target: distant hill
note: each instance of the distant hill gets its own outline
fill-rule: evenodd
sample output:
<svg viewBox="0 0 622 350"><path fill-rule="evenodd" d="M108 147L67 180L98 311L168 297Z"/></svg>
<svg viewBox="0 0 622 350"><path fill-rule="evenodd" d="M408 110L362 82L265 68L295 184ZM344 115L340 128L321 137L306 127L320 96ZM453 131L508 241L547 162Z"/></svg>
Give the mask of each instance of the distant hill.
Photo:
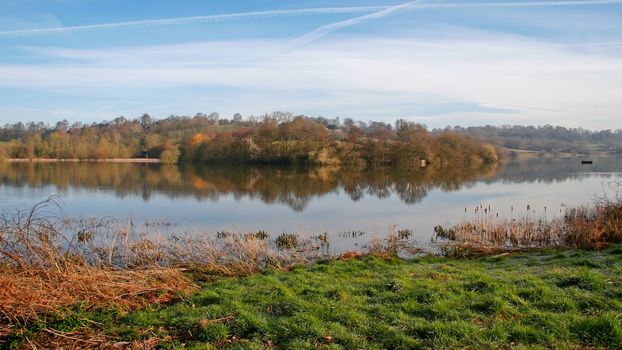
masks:
<svg viewBox="0 0 622 350"><path fill-rule="evenodd" d="M548 125L542 126L504 126L498 127L489 125L474 127L448 127L444 129L434 129L435 133L449 131L482 139L488 142L492 142L509 149L543 152L588 153L600 152L617 153L622 153L622 129L614 130L591 131L580 128L569 128Z"/></svg>

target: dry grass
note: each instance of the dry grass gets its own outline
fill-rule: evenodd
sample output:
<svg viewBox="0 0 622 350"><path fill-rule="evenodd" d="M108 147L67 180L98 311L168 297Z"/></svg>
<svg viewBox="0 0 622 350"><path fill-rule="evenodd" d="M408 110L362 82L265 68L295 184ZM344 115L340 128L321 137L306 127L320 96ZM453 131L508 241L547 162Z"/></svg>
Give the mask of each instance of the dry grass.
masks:
<svg viewBox="0 0 622 350"><path fill-rule="evenodd" d="M600 199L594 207L590 208L581 208L568 210L563 219L565 230L565 242L569 245L581 247L597 247L611 243L622 242L622 199L617 195L615 200L611 200L606 198Z"/></svg>
<svg viewBox="0 0 622 350"><path fill-rule="evenodd" d="M444 254L452 256L471 256L497 254L501 251L540 248L555 248L570 247L594 249L600 249L612 243L622 242L622 198L620 194L620 184L616 184L614 197L599 197L591 207L567 208L558 216L548 220L544 217L539 217L527 207L527 213L521 219L505 219L491 214L490 207L486 208L482 206L475 209L476 218L472 220L447 228L440 226L435 227L436 236L445 242L442 247Z"/></svg>
<svg viewBox="0 0 622 350"><path fill-rule="evenodd" d="M122 269L93 260L84 246L88 231L80 231L69 239L57 229L59 216L62 212L58 198L50 198L28 211L21 211L9 216L3 214L0 218L0 289L0 341L9 334L17 332L43 317L52 316L61 317L74 306L84 310L115 309L125 311L155 303L165 303L191 291L195 288L193 284L178 268L152 266L148 269Z"/></svg>
<svg viewBox="0 0 622 350"><path fill-rule="evenodd" d="M441 251L443 256L458 258L475 258L485 256L503 256L512 253L525 252L530 250L533 248L521 247L514 247L500 246L482 243L464 242L451 242L441 245Z"/></svg>
<svg viewBox="0 0 622 350"><path fill-rule="evenodd" d="M157 333L148 343L132 344L119 344L103 335L100 326L79 321L79 330L66 333L45 326L52 320L72 319L86 312L105 310L129 311L153 304L167 303L195 290L195 283L223 277L245 276L269 269L286 270L293 266L338 257L330 255L328 237L326 233L315 236L285 233L273 238L265 232L219 232L215 235L207 231L187 232L180 235L160 234L158 230L171 224L154 222L139 225L131 218L127 221L111 219L87 219L73 220L64 217L60 198L52 197L29 210L0 214L0 318L0 345L11 336L36 329L36 334L22 337L32 348L89 348L93 349L122 347L151 348L158 345ZM369 254L390 256L406 250L411 232L391 227L387 240L374 239L368 247ZM342 259L354 258L353 254L343 254Z"/></svg>
<svg viewBox="0 0 622 350"><path fill-rule="evenodd" d="M208 278L212 276L217 277L223 276L227 277L244 276L270 268L277 269L286 269L294 265L308 263L319 259L319 250L310 239L296 238L296 244L281 248L263 237L251 234L245 234L236 232L228 233L223 237L215 237L205 232L200 232L195 234L169 239L160 239L156 245L153 238L144 245L139 256L152 256L157 255L159 259L158 264L164 266L180 266ZM135 252L129 251L130 255L125 257L125 261L134 261L137 259L131 257Z"/></svg>
<svg viewBox="0 0 622 350"><path fill-rule="evenodd" d="M196 289L192 281L208 280L224 276L243 276L261 271L267 268L286 269L294 265L317 260L319 251L313 240L295 236L296 246L279 247L274 245L265 232L248 234L223 232L216 236L203 232L178 236L165 236L158 234L156 224L144 225L139 228L131 221L128 225L108 220L86 220L74 221L64 218L60 198L53 197L26 211L0 215L0 312L0 345L4 338L28 327L35 321L39 321L50 316L62 318L75 310L86 311L115 309L125 311L153 304L166 303ZM73 338L82 347L103 346L101 334L82 334L64 335L55 331L37 335L49 342L55 340L66 345Z"/></svg>
<svg viewBox="0 0 622 350"><path fill-rule="evenodd" d="M102 332L89 327L83 327L85 328L67 332L48 328L44 328L31 339L27 338L26 342L21 347L21 349L48 349L81 350L85 349L94 350L123 350L127 349L138 350L146 350L157 349L160 344L171 340L171 336L163 337L155 336L142 340L135 340L130 342L124 341L117 341L114 337L105 335Z"/></svg>
<svg viewBox="0 0 622 350"><path fill-rule="evenodd" d="M162 163L161 159L155 158L123 158L89 159L81 159L73 158L69 159L51 158L31 158L27 159L17 158L10 158L7 162L18 163L30 163L28 162L37 163L66 163L91 162L114 163Z"/></svg>
<svg viewBox="0 0 622 350"><path fill-rule="evenodd" d="M151 269L142 271L110 270L75 264L68 264L61 269L35 269L23 270L10 267L3 268L0 272L0 283L3 287L0 291L0 323L18 324L22 325L36 319L41 315L62 313L64 309L75 306L85 310L117 308L121 310L134 309L148 304L169 302L181 293L190 292L193 288L188 279L177 269Z"/></svg>

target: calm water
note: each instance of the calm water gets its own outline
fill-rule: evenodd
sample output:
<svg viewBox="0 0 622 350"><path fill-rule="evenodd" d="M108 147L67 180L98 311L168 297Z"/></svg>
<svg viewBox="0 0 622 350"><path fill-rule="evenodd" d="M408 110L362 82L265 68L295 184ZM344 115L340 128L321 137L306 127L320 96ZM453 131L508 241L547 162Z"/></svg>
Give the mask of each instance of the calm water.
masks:
<svg viewBox="0 0 622 350"><path fill-rule="evenodd" d="M392 225L414 231L414 239L424 244L430 241L434 225L456 223L471 217L475 205L490 206L492 212L501 216L523 216L528 205L535 210L537 215L549 218L559 213L562 205L575 206L591 202L595 196L611 191L610 183L622 180L622 156L595 158L593 165L581 165L579 159L532 159L509 162L506 166L470 171L455 169L436 171L430 169L414 172L381 169L360 171L325 168L316 169L171 166L140 164L61 163L43 164L0 164L0 208L6 211L29 207L51 195L60 195L64 202L66 215L73 217L133 217L140 221L171 222L165 230L176 231L190 230L200 227L214 232L222 230L255 231L260 229L268 231L274 236L282 232L295 232L313 234L328 232L336 250L355 249L369 239L386 235ZM344 237L343 232L354 230L365 232L364 238L355 239Z"/></svg>

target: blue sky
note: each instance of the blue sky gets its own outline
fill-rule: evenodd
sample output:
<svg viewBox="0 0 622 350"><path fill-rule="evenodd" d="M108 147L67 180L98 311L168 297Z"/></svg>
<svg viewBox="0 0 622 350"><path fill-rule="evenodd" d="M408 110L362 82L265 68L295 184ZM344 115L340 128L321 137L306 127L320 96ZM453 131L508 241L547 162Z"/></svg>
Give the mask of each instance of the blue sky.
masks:
<svg viewBox="0 0 622 350"><path fill-rule="evenodd" d="M62 119L87 122L109 120L121 115L132 119L146 112L156 117L216 112L226 117L238 112L246 116L281 110L310 115L388 121L404 118L436 127L451 125L551 124L592 129L622 129L622 13L622 0L564 1L475 1L464 0L384 1L264 0L242 1L0 0L0 124L22 121L54 122Z"/></svg>

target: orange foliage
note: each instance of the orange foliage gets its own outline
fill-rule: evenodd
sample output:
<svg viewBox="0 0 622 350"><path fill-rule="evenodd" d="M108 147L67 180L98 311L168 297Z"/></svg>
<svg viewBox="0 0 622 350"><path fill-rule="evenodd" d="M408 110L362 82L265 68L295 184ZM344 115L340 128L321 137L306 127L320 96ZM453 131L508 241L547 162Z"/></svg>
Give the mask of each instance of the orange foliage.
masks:
<svg viewBox="0 0 622 350"><path fill-rule="evenodd" d="M207 141L207 139L208 139L206 135L202 133L195 133L191 138L188 143L190 147L195 147Z"/></svg>

